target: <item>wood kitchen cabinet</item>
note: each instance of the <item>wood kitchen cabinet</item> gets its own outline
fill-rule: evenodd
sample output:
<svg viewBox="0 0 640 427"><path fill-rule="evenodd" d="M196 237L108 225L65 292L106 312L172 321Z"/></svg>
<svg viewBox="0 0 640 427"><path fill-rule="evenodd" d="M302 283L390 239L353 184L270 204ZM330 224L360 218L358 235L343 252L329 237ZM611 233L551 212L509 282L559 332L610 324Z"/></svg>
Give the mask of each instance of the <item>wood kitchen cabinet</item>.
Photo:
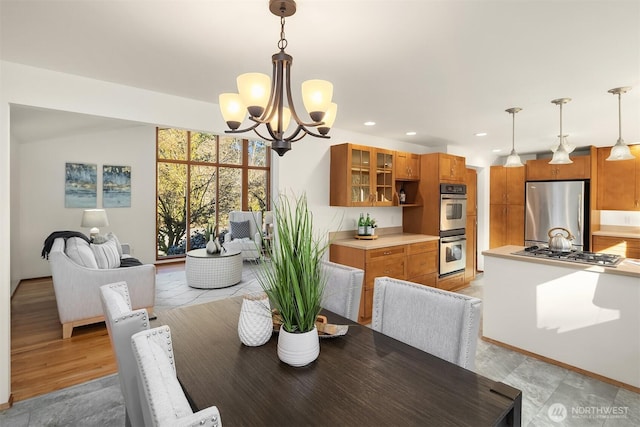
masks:
<svg viewBox="0 0 640 427"><path fill-rule="evenodd" d="M420 157L418 154L396 151L395 154L396 159L395 174L396 180L404 180L408 181L420 179Z"/></svg>
<svg viewBox="0 0 640 427"><path fill-rule="evenodd" d="M583 179L589 179L591 175L591 155L584 155L582 156L574 156L570 159L574 162L570 164L549 164L550 159L544 159L528 160L526 163L526 181L533 181L560 180Z"/></svg>
<svg viewBox="0 0 640 427"><path fill-rule="evenodd" d="M597 195L596 208L600 210L640 210L640 144L629 146L631 152L636 158L632 160L610 161L605 160L610 154L610 147L602 147L597 149Z"/></svg>
<svg viewBox="0 0 640 427"><path fill-rule="evenodd" d="M330 206L394 206L395 184L394 168L395 156L394 151L347 143L331 146L330 189Z"/></svg>
<svg viewBox="0 0 640 427"><path fill-rule="evenodd" d="M464 157L457 156L443 153L437 153L439 162L439 178L441 182L464 182L466 173L466 162Z"/></svg>
<svg viewBox="0 0 640 427"><path fill-rule="evenodd" d="M619 255L626 258L640 259L640 239L635 238L619 237L609 236L593 235L593 252L613 254ZM616 164L620 162L612 162Z"/></svg>
<svg viewBox="0 0 640 427"><path fill-rule="evenodd" d="M438 266L438 240L430 240L428 241L397 245L373 249L362 249L333 243L330 247L330 261L362 269L365 271L358 320L362 324L371 323L373 299L374 283L375 278L385 276L403 280L408 280L430 286L436 286Z"/></svg>
<svg viewBox="0 0 640 427"><path fill-rule="evenodd" d="M525 190L525 168L506 168L502 166L492 166L490 170L490 224L489 247L493 248L508 245L524 245L524 220Z"/></svg>
<svg viewBox="0 0 640 427"><path fill-rule="evenodd" d="M466 261L464 281L468 283L475 278L477 269L477 171L467 167L466 172L465 182L467 186L467 213L466 228L465 232L467 240L466 250Z"/></svg>

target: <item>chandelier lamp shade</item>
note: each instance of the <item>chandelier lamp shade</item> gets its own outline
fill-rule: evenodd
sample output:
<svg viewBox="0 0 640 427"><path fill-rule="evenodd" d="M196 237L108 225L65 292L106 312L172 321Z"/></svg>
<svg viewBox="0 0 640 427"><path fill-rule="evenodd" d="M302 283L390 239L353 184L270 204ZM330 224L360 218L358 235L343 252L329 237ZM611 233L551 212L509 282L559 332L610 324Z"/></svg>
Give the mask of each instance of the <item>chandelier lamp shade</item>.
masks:
<svg viewBox="0 0 640 427"><path fill-rule="evenodd" d="M512 149L510 154L507 158L504 167L523 167L524 165L521 160L515 149L515 114L523 109L518 107L513 107L506 110L505 111L512 115Z"/></svg>
<svg viewBox="0 0 640 427"><path fill-rule="evenodd" d="M560 114L560 131L559 136L560 140L559 144L557 148L553 153L552 159L548 164L569 164L573 163L569 156L570 151L572 151L572 148L568 149L567 144L565 137L568 136L563 134L562 119L562 113L563 105L571 100L571 98L561 98L550 101L559 106Z"/></svg>
<svg viewBox="0 0 640 427"><path fill-rule="evenodd" d="M303 82L301 89L304 106L311 120L305 122L298 113L294 105L291 89L291 67L293 58L284 51L288 43L284 33L285 18L293 15L296 10L295 0L270 0L269 9L275 15L280 17L281 23L280 39L278 43L279 51L272 56L272 77L259 73L246 73L237 77L237 85L238 93L224 93L219 95L219 103L223 117L229 129L225 133L244 133L252 130L261 138L271 143L271 148L281 156L291 149L291 143L299 140L308 135L320 138L329 138L328 134L337 114L337 105L332 102L333 84L324 80L308 80ZM240 128L248 112L252 124L244 128ZM296 128L285 135L292 118L295 123Z"/></svg>
<svg viewBox="0 0 640 427"><path fill-rule="evenodd" d="M621 107L621 95L625 93L631 89L631 87L618 87L620 88L615 88L608 91L610 93L618 96L618 105L619 127L619 137L616 143L612 148L610 154L605 160L609 161L630 160L635 158L633 154L631 154L630 150L622 138L622 130Z"/></svg>

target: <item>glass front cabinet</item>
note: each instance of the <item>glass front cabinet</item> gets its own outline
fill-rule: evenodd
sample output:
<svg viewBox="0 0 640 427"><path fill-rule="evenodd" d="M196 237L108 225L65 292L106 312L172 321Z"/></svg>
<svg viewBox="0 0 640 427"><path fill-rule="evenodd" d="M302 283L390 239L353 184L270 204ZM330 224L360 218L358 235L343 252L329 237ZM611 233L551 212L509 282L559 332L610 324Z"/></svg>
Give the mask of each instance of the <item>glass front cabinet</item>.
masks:
<svg viewBox="0 0 640 427"><path fill-rule="evenodd" d="M331 146L330 199L330 206L390 206L397 205L397 195L395 194L394 151L347 143L337 145Z"/></svg>

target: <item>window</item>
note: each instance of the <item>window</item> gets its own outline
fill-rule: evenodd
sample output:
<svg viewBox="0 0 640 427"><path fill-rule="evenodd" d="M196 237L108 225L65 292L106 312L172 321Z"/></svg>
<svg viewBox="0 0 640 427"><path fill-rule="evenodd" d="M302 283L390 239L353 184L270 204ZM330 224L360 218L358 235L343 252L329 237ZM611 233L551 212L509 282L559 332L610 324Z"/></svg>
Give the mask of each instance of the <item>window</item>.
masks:
<svg viewBox="0 0 640 427"><path fill-rule="evenodd" d="M157 128L157 259L183 257L186 251L206 246L204 231L207 225L218 226L218 233L228 229L228 213L234 210L268 210L270 197L270 152L265 142L176 129Z"/></svg>

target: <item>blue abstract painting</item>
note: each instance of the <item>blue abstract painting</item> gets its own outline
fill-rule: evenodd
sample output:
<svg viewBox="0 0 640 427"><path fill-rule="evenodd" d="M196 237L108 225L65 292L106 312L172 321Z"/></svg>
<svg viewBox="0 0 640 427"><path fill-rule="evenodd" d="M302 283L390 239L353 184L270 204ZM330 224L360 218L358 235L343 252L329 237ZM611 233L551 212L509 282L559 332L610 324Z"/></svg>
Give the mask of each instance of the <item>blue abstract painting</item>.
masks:
<svg viewBox="0 0 640 427"><path fill-rule="evenodd" d="M65 163L65 208L97 208L97 164L69 163Z"/></svg>
<svg viewBox="0 0 640 427"><path fill-rule="evenodd" d="M103 165L103 207L106 208L131 207L131 166L125 166Z"/></svg>

